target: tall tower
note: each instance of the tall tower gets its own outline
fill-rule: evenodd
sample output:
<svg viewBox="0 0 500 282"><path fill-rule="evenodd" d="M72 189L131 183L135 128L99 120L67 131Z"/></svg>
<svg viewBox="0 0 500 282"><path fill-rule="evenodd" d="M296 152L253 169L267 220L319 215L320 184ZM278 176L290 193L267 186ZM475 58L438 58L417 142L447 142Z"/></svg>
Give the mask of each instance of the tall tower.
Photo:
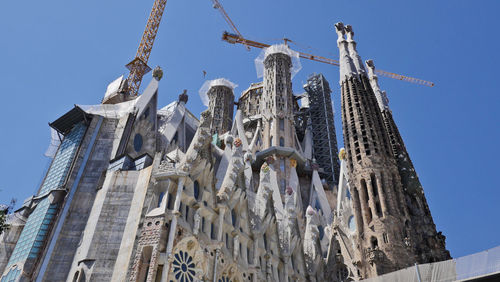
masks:
<svg viewBox="0 0 500 282"><path fill-rule="evenodd" d="M266 56L264 60L263 87L263 94L261 97L261 104L263 116L264 136L264 144L268 147L274 146L289 147L294 147L295 143L294 137L295 135L295 129L293 125L293 98L291 78L291 72L292 62L290 54L291 50L286 45L275 45L266 49Z"/></svg>
<svg viewBox="0 0 500 282"><path fill-rule="evenodd" d="M381 91L378 82L378 78L375 74L375 67L372 60L367 60L366 62L370 84L374 92L384 123L390 142L393 155L396 161L407 205L411 223L404 232L406 236L405 237L416 256L418 263L426 263L451 259L449 252L445 247L445 236L436 231L436 227L434 223L426 200L422 186L395 122L391 111L388 104L388 99L385 91Z"/></svg>
<svg viewBox="0 0 500 282"><path fill-rule="evenodd" d="M230 130L233 122L234 98L233 89L235 85L226 79L220 78L221 79L216 79L209 82L208 90L207 94L208 98L208 106L209 110L213 113L212 121L210 126L212 135L216 134L220 136Z"/></svg>
<svg viewBox="0 0 500 282"><path fill-rule="evenodd" d="M310 77L304 87L308 95L309 103L309 116L312 133L314 157L317 163L324 171L323 175L330 185L337 184L340 171L340 166L338 160L338 152L334 121L330 87L328 82L321 73Z"/></svg>
<svg viewBox="0 0 500 282"><path fill-rule="evenodd" d="M341 23L335 25L338 38L337 42L340 52L340 73L342 116L344 136L344 144L346 148L350 185L357 228L357 266L363 278L372 277L411 265L415 260L404 239L405 224L409 224L409 218L398 170L389 145L389 140L377 102L362 62L356 50L356 44L353 39L352 28Z"/></svg>
<svg viewBox="0 0 500 282"><path fill-rule="evenodd" d="M269 157L273 157L278 161L280 169L278 176L278 182L280 191L283 195L289 181L288 177L290 172L290 152L284 154L284 147L295 149L296 143L296 137L294 123L294 112L295 102L293 98L292 85L292 57L296 54L285 45L273 45L265 50L263 62L263 90L260 103L260 111L262 118L262 138L263 144L262 149L275 148L270 151Z"/></svg>

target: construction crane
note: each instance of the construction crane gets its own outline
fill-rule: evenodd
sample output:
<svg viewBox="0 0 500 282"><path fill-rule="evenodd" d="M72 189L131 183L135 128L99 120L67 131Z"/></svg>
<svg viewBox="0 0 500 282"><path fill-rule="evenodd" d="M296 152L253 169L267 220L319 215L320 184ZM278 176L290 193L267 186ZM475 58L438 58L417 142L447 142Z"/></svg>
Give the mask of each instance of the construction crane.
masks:
<svg viewBox="0 0 500 282"><path fill-rule="evenodd" d="M127 80L128 86L128 94L132 96L136 96L140 86L143 76L152 69L147 65L158 29L166 4L167 0L155 0L154 4L152 9L144 32L138 49L135 58L125 66L130 70Z"/></svg>
<svg viewBox="0 0 500 282"><path fill-rule="evenodd" d="M239 35L226 32L224 32L222 36L222 40L232 44L242 44L248 47L249 46L262 49L270 46L271 45L259 42L246 39ZM433 87L435 83L428 81L393 73L377 69L376 74L380 76L386 77L426 86ZM339 66L340 64L338 60L336 60L320 56L310 54L302 52L298 52L300 57L306 59L332 65ZM284 38L284 42L286 46L290 42L294 42L289 39Z"/></svg>
<svg viewBox="0 0 500 282"><path fill-rule="evenodd" d="M226 22L229 25L233 32L234 33L241 38L243 38L243 36L239 31L236 26L231 19L224 9L223 7L218 0L212 0L213 6L214 9L218 9ZM250 51L250 47L243 43L241 44L244 44L248 51L249 49Z"/></svg>

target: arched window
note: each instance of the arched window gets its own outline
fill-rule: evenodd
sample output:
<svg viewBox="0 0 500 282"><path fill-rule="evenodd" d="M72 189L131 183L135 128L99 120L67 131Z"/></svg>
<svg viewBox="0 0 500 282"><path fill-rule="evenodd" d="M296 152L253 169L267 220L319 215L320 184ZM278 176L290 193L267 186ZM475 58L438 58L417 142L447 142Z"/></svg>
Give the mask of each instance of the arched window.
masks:
<svg viewBox="0 0 500 282"><path fill-rule="evenodd" d="M200 190L198 181L194 181L194 197L197 201L199 198L199 191L200 193L199 189Z"/></svg>
<svg viewBox="0 0 500 282"><path fill-rule="evenodd" d="M235 210L233 210L235 209L231 210L231 214L232 224L235 228L236 226L236 222L237 218Z"/></svg>
<svg viewBox="0 0 500 282"><path fill-rule="evenodd" d="M282 147L286 146L285 145L285 141L283 137L280 137L279 141L279 145Z"/></svg>
<svg viewBox="0 0 500 282"><path fill-rule="evenodd" d="M372 248L374 249L378 247L378 241L376 237L372 236L370 240Z"/></svg>

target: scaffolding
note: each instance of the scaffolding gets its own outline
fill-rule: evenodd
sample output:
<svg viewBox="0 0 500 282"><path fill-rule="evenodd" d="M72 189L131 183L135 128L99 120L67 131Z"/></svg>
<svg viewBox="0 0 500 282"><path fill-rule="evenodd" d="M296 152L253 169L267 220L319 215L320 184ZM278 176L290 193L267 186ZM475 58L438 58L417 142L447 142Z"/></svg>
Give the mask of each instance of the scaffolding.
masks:
<svg viewBox="0 0 500 282"><path fill-rule="evenodd" d="M334 115L331 97L331 91L328 83L322 74L315 74L308 78L307 83L303 86L307 93L309 102L309 124L312 131L313 138L313 155L317 163L323 170L322 177L331 185L337 185L340 171L340 167L337 156L338 152L334 121Z"/></svg>

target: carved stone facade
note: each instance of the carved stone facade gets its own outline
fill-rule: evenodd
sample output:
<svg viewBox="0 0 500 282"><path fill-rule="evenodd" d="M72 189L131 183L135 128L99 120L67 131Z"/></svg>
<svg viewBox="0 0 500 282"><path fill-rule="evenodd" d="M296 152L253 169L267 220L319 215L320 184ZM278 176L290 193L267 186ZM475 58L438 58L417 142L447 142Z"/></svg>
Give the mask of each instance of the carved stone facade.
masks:
<svg viewBox="0 0 500 282"><path fill-rule="evenodd" d="M230 130L232 125L233 114L234 104L234 96L233 91L230 87L222 85L213 85L209 90L207 94L209 99L209 109L213 115L211 127L211 133L221 135Z"/></svg>
<svg viewBox="0 0 500 282"><path fill-rule="evenodd" d="M50 125L66 136L51 166L63 170L52 190L42 190L16 213L12 230L1 238L0 247L8 258L0 260L2 281L222 281L350 281L375 276L413 264L446 259L449 255L444 246L444 236L436 232L422 189L389 109L380 107L373 76L367 75L356 51L351 28L337 24L338 44L341 51L341 98L345 150L340 151L340 170L333 169L332 179L325 179L324 170L314 157L315 141L312 128L307 117L307 103L297 104L300 97L292 93L292 61L299 56L284 45L268 48L263 59L263 82L251 85L243 94L233 119L234 87L212 84L207 90L208 108L197 120L186 108L188 97L185 91L176 101L157 111L159 75L152 80L142 95L122 103L76 107ZM333 139L327 150L331 156L338 149ZM321 75L323 88L329 85ZM29 220L41 223L35 227ZM334 118L325 115L329 123ZM324 88L323 95L331 94Z"/></svg>
<svg viewBox="0 0 500 282"><path fill-rule="evenodd" d="M380 91L372 70L368 76L356 50L356 43L353 39L352 27L337 23L336 28L341 61L341 99L345 152L343 156L345 163L344 179L347 183L346 187L338 187L346 191L339 191L339 204L349 195L349 200L338 209L337 237L342 238L342 233L351 235L355 254L351 262L359 272L358 276L365 278L372 277L410 266L417 262L425 263L449 259L449 254L444 245L444 238L439 236L433 223L424 198L422 187L418 185L420 195L413 193L408 180L417 178L412 165L403 167L409 159L396 126L388 109L386 99ZM419 202L418 217L412 206L414 202ZM343 213L352 214L347 224ZM355 235L352 231L352 218L355 219ZM413 175L407 177L405 171L410 171ZM433 238L424 243L426 236ZM431 244L433 239L440 242Z"/></svg>

